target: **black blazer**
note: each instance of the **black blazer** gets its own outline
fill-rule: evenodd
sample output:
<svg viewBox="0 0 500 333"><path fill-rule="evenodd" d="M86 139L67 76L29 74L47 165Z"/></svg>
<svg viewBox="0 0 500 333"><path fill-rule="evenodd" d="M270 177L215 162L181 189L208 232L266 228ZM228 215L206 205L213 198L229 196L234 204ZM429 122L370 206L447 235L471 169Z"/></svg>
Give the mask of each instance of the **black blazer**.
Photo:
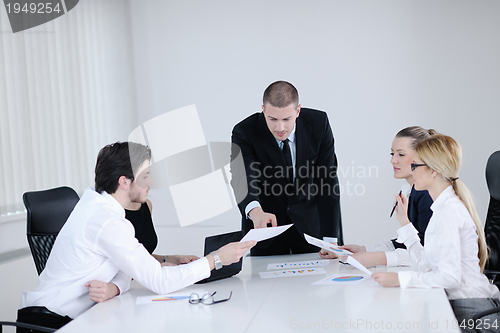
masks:
<svg viewBox="0 0 500 333"><path fill-rule="evenodd" d="M427 190L419 191L418 192L413 186L409 197L408 210L408 217L410 221L414 226L417 229L421 244L424 245L424 234L430 219L432 216L432 211L429 207L432 205L433 201L429 194ZM407 247L403 244L396 242L396 239L391 240L396 248L405 248Z"/></svg>
<svg viewBox="0 0 500 333"><path fill-rule="evenodd" d="M296 123L295 141L296 147L295 184L291 185L284 176L285 160L276 140L268 128L262 112L253 114L236 125L232 133L232 146L231 181L242 217L242 229L246 232L253 228L253 222L245 217L245 207L252 201L258 201L265 212L276 214L278 225L285 225L288 218L294 223L299 232L320 238L325 236L338 238L338 244L343 244L338 180L337 175L337 161L334 149L334 139L326 112L306 108L302 108ZM235 157L242 151L244 166L235 164Z"/></svg>

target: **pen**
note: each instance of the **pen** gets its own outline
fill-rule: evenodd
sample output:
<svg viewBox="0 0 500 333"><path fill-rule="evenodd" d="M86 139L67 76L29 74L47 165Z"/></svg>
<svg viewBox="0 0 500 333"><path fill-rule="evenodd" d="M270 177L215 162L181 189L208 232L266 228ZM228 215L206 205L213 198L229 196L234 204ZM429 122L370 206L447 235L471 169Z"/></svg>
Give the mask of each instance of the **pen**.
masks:
<svg viewBox="0 0 500 333"><path fill-rule="evenodd" d="M390 215L390 219L392 217L394 212L397 205L397 200L396 203L395 203ZM402 192L401 190L399 193L399 196L401 196Z"/></svg>

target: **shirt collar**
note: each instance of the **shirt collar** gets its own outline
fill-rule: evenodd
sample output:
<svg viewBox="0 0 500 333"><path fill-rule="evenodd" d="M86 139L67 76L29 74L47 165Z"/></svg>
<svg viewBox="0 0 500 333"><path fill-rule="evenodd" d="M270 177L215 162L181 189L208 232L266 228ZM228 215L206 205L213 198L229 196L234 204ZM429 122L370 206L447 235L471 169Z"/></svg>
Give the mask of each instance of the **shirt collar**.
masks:
<svg viewBox="0 0 500 333"><path fill-rule="evenodd" d="M125 217L125 211L124 209L118 201L112 196L105 191L101 193L96 192L94 188L90 187L84 192L89 192L92 196L95 201L100 202L104 202L109 205L118 213L124 217Z"/></svg>
<svg viewBox="0 0 500 333"><path fill-rule="evenodd" d="M455 195L456 195L452 185L450 185L439 195L430 207L432 211L433 211L446 203L447 200Z"/></svg>

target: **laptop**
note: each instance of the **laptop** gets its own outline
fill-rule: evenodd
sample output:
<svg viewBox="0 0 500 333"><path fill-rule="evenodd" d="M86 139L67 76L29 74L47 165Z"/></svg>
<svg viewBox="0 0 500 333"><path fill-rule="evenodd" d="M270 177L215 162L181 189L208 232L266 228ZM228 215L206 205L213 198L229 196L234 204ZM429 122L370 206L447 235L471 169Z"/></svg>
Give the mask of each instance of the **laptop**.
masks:
<svg viewBox="0 0 500 333"><path fill-rule="evenodd" d="M205 256L212 252L217 250L223 246L229 243L234 242L238 242L244 237L244 232L240 230L240 231L233 232L217 235L206 237L205 242L204 254ZM199 283L205 283L222 279L230 277L239 273L242 267L243 256L239 261L227 266L223 266L220 270L211 270L211 276L203 280L196 282Z"/></svg>

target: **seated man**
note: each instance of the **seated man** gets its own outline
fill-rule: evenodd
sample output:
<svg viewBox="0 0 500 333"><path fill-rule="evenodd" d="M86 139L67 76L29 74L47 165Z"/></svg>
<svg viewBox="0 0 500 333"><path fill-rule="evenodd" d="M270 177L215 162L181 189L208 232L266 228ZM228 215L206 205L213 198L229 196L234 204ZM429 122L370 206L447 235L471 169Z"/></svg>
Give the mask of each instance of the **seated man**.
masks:
<svg viewBox="0 0 500 333"><path fill-rule="evenodd" d="M99 153L95 170L95 190L90 188L86 190L57 237L44 270L40 275L38 287L33 291L23 293L21 307L18 313L18 321L21 322L55 328L59 328L88 309L97 302L102 302L127 291L132 278L159 295L172 292L190 285L209 276L212 269L237 262L256 242L238 243L230 243L205 257L187 264L176 266L162 266L136 239L133 225L125 218L125 208L133 202L144 203L152 183L149 171L151 152L149 148L137 143L118 142L104 147Z"/></svg>

